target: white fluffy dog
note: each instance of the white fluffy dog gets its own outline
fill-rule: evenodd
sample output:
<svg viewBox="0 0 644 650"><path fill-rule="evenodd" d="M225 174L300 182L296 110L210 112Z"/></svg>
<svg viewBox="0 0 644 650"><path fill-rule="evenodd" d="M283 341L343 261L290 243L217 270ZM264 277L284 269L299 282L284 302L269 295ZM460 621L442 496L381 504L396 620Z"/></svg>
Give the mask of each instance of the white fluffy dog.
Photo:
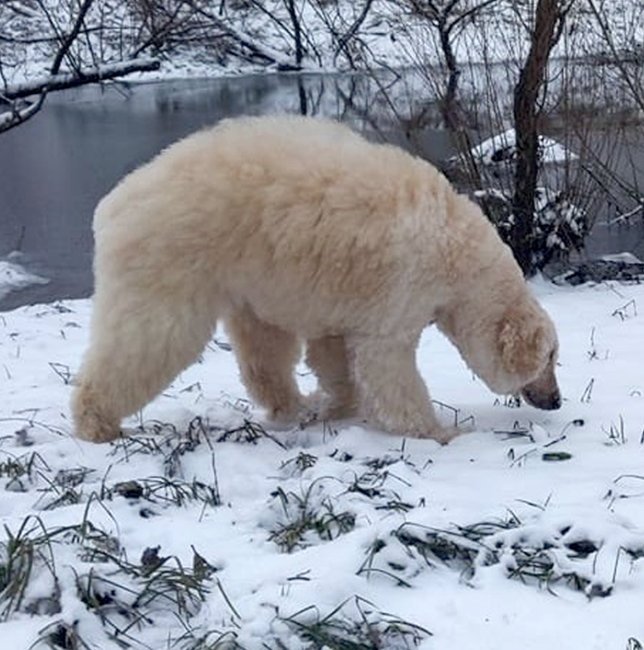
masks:
<svg viewBox="0 0 644 650"><path fill-rule="evenodd" d="M99 204L95 216L95 291L90 345L79 373L72 403L77 436L94 441L109 441L119 436L121 419L144 406L198 357L220 319L228 329L248 393L277 420L297 419L304 404L292 372L305 340L306 358L328 400L320 417L337 418L357 413L391 432L446 441L452 434L440 426L414 360L420 332L432 321L448 336L474 371L497 393L519 393L539 408L559 408L560 398L554 372L558 340L551 320L531 295L511 252L475 204L457 193L433 166L392 146L370 143L344 126L328 120L295 117L229 119L182 140L122 180Z"/></svg>

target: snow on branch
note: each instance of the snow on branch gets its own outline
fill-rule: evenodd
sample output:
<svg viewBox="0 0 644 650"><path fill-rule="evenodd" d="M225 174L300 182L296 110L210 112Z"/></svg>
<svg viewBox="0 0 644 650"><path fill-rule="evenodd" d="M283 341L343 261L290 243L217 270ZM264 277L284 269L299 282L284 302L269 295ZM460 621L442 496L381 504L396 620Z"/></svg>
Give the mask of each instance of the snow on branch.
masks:
<svg viewBox="0 0 644 650"><path fill-rule="evenodd" d="M37 101L18 108L14 105L12 105L10 110L0 113L0 133L8 130L26 121L38 112L42 106L44 98L42 94Z"/></svg>
<svg viewBox="0 0 644 650"><path fill-rule="evenodd" d="M52 75L48 75L9 87L0 94L0 98L11 101L31 96L43 92L62 90L83 85L112 79L135 72L154 71L159 69L160 65L159 60L151 58L142 58L92 66L79 71L59 73Z"/></svg>
<svg viewBox="0 0 644 650"><path fill-rule="evenodd" d="M0 112L0 134L26 121L39 111L48 92L56 91L117 78L136 72L140 72L157 70L160 66L160 61L150 58L141 58L93 66L73 72L68 72L52 74L20 84L9 87L0 92L0 104L7 103L8 107L4 112ZM21 104L20 100L35 95L39 95L35 101Z"/></svg>
<svg viewBox="0 0 644 650"><path fill-rule="evenodd" d="M279 51L261 42L242 30L237 28L231 23L225 21L213 13L197 5L193 5L195 11L200 15L210 21L216 26L239 47L248 51L253 56L275 65L282 70L300 70L304 67L301 63L295 62Z"/></svg>

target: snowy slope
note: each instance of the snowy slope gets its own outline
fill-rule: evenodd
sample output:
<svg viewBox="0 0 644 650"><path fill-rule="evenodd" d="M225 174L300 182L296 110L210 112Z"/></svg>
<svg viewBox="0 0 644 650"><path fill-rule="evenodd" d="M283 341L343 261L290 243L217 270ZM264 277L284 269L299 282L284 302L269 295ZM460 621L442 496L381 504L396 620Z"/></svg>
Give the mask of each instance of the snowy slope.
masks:
<svg viewBox="0 0 644 650"><path fill-rule="evenodd" d="M87 340L89 301L27 307L0 315L0 515L4 529L0 556L4 647L27 650L39 636L72 647L110 649L133 648L390 648L521 650L625 650L644 640L644 471L643 287L610 285L561 288L539 281L533 286L557 323L561 341L559 377L566 400L560 412L542 412L495 398L464 366L454 349L434 330L428 330L419 349L418 362L445 419L460 421L465 433L445 448L434 442L393 437L352 422L266 432L248 422L262 419L246 400L233 357L220 331L196 366L189 368L140 416L145 430L118 444L97 446L72 439L68 412L69 384ZM309 391L314 382L302 365L301 384Z"/></svg>
<svg viewBox="0 0 644 650"><path fill-rule="evenodd" d="M218 46L223 30L215 24L218 19L244 40L273 55L278 63L294 64L295 51L293 28L284 0L229 3L212 0L201 2L204 14L190 10L190 3L167 3L169 14L158 17L166 37L150 38L147 23L130 7L138 5L114 0L102 0L92 5L84 22L88 30L71 47L71 56L76 65L115 62L135 56L160 56L162 63L161 71L129 76L129 80L163 78L205 77L254 72L265 69L260 59L252 62ZM338 43L360 17L364 1L316 2L301 0L294 3L303 34L305 53L302 69L319 71L412 66L435 66L445 63L438 33L430 23L409 10L409 4L388 0L374 0L351 45L349 55ZM41 76L50 68L57 42L47 42L55 32L65 33L71 29L77 7L65 0L44 0L36 5L24 3L19 12L0 7L0 16L6 36L17 40L4 47L0 41L3 80L12 85ZM523 60L529 47L529 27L535 4L500 1L460 23L452 32L452 47L460 64L506 62L509 70L517 70L517 62ZM585 0L578 0L568 17L569 27L553 52L553 56L574 58L609 53L604 37ZM641 48L644 37L644 9L640 3L629 0L613 0L601 4L602 15L607 18L616 50L629 58ZM156 51L140 47L147 41L161 43ZM478 3L468 1L459 3L464 12ZM67 62L63 62L62 72L69 69ZM448 22L459 15L455 9Z"/></svg>

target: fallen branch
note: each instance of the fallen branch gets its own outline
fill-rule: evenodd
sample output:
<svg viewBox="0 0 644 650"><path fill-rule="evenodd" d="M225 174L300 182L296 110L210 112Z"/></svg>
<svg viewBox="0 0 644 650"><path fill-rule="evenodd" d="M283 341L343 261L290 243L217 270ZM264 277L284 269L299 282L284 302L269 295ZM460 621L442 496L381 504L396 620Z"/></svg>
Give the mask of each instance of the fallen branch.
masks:
<svg viewBox="0 0 644 650"><path fill-rule="evenodd" d="M302 70L304 67L301 62L296 62L285 56L277 50L260 42L250 35L241 30L237 29L231 24L224 21L211 12L193 3L193 9L200 15L210 21L221 30L223 34L230 38L232 42L242 49L248 50L251 56L262 60L270 64L276 65L279 70L286 71L295 71Z"/></svg>
<svg viewBox="0 0 644 650"><path fill-rule="evenodd" d="M641 211L644 212L644 197L641 198L642 203L631 210L616 217L607 221L608 225L614 225L618 223L627 222L639 212Z"/></svg>
<svg viewBox="0 0 644 650"><path fill-rule="evenodd" d="M8 130L26 121L40 110L44 101L45 96L43 93L38 100L25 106L18 108L14 105L12 105L11 109L0 114L0 133Z"/></svg>
<svg viewBox="0 0 644 650"><path fill-rule="evenodd" d="M4 102L9 105L6 111L0 113L0 133L15 127L31 118L42 108L46 96L49 92L62 90L121 77L135 72L152 71L159 69L161 63L155 59L134 59L116 63L93 66L80 71L54 74L10 87L0 93L0 105ZM34 95L38 95L37 99L32 102L22 102L18 101Z"/></svg>
<svg viewBox="0 0 644 650"><path fill-rule="evenodd" d="M1 99L12 101L42 93L61 90L112 79L130 74L134 72L153 71L158 70L160 66L160 60L148 58L122 61L117 63L105 64L90 67L80 71L61 73L46 76L10 87L0 94Z"/></svg>

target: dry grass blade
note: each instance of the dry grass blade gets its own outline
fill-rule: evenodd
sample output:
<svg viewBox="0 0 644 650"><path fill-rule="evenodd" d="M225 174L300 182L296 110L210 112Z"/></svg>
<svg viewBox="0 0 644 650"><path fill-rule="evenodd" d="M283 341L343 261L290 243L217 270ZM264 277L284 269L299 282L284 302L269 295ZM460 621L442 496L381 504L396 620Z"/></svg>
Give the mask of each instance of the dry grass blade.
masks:
<svg viewBox="0 0 644 650"><path fill-rule="evenodd" d="M181 507L194 502L198 502L211 507L215 507L221 504L221 501L216 484L210 485L194 479L190 482L161 476L153 476L145 478L115 483L112 487L103 486L101 493L101 499L111 500L118 496L133 500L142 499L156 503L161 503Z"/></svg>
<svg viewBox="0 0 644 650"><path fill-rule="evenodd" d="M269 540L273 541L284 551L289 553L298 548L303 548L312 544L316 538L323 541L330 541L352 530L355 526L355 515L348 511L336 511L332 498L322 492L324 478L314 480L300 495L293 492L286 492L280 487L272 493L273 503L278 503L281 509L281 515L269 535Z"/></svg>
<svg viewBox="0 0 644 650"><path fill-rule="evenodd" d="M325 648L331 648L339 650L386 650L390 648L410 649L415 648L432 635L430 631L420 626L403 620L390 614L378 610L373 604L358 596L356 596L343 602L325 616L321 616L316 606L311 606L283 619L307 645L310 650Z"/></svg>
<svg viewBox="0 0 644 650"><path fill-rule="evenodd" d="M38 632L38 639L30 646L29 650L38 650L46 648L53 650L94 650L95 646L86 641L79 633L76 624L70 624L62 620L52 622Z"/></svg>

